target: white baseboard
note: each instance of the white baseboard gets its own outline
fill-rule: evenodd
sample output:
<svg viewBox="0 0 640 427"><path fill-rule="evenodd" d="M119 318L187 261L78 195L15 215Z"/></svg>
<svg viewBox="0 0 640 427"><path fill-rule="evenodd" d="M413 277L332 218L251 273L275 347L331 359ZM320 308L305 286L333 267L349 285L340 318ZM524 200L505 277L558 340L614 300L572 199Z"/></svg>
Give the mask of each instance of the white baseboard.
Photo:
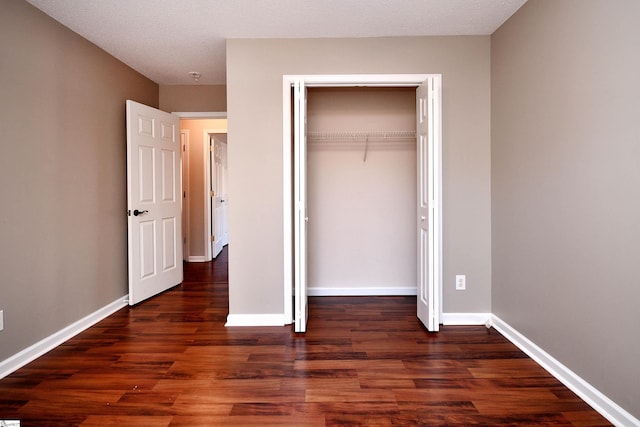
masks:
<svg viewBox="0 0 640 427"><path fill-rule="evenodd" d="M495 315L492 316L493 327L561 382L613 424L620 427L640 426L640 421L564 365L512 327Z"/></svg>
<svg viewBox="0 0 640 427"><path fill-rule="evenodd" d="M205 256L189 256L188 258L188 262L207 262L211 260L207 260Z"/></svg>
<svg viewBox="0 0 640 427"><path fill-rule="evenodd" d="M284 314L229 314L226 321L225 327L246 326L252 326L256 327L265 326L283 326L292 322L290 320L286 321Z"/></svg>
<svg viewBox="0 0 640 427"><path fill-rule="evenodd" d="M442 313L441 317L441 321L443 325L481 325L490 326L490 322L492 317L491 313Z"/></svg>
<svg viewBox="0 0 640 427"><path fill-rule="evenodd" d="M3 361L0 364L0 379L1 379L22 367L78 334L88 328L124 307L127 306L128 294L116 300L68 326L58 331L38 342Z"/></svg>
<svg viewBox="0 0 640 427"><path fill-rule="evenodd" d="M413 296L417 294L416 286L411 286L409 287L308 287L307 292L308 296Z"/></svg>

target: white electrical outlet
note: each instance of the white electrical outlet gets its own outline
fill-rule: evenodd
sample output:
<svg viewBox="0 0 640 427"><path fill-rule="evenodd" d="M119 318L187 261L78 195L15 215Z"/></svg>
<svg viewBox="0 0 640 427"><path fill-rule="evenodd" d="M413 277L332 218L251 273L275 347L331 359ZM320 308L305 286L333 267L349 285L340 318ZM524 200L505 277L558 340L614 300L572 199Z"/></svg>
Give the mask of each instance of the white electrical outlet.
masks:
<svg viewBox="0 0 640 427"><path fill-rule="evenodd" d="M456 275L456 290L466 290L466 275Z"/></svg>
<svg viewBox="0 0 640 427"><path fill-rule="evenodd" d="M0 310L0 330L1 332L4 328L3 315L3 310Z"/></svg>

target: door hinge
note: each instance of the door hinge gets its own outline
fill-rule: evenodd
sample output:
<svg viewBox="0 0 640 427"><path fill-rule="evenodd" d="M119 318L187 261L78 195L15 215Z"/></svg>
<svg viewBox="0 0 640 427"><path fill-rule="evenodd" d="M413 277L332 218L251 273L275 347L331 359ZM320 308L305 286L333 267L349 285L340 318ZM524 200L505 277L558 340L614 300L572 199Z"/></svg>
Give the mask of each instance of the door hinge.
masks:
<svg viewBox="0 0 640 427"><path fill-rule="evenodd" d="M213 191L211 191L210 194L211 197L215 197L215 192Z"/></svg>
<svg viewBox="0 0 640 427"><path fill-rule="evenodd" d="M213 152L214 152L214 146L212 145L210 145L210 151Z"/></svg>
<svg viewBox="0 0 640 427"><path fill-rule="evenodd" d="M215 241L215 237L213 234L211 237L211 241L214 242Z"/></svg>

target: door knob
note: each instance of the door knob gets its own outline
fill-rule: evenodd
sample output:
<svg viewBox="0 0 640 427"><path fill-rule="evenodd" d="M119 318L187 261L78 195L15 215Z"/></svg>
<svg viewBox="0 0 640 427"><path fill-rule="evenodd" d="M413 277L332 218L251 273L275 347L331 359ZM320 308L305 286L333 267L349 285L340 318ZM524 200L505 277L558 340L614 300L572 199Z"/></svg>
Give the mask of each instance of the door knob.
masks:
<svg viewBox="0 0 640 427"><path fill-rule="evenodd" d="M137 216L142 215L148 213L148 210L138 211L140 210L135 209L133 212L134 216Z"/></svg>

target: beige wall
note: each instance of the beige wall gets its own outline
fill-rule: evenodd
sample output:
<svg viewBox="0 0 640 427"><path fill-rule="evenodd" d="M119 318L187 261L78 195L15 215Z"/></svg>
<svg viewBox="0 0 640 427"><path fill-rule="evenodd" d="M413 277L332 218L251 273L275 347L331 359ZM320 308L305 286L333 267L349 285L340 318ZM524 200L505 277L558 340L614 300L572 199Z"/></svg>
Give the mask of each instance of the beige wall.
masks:
<svg viewBox="0 0 640 427"><path fill-rule="evenodd" d="M390 138L388 140L372 139L367 145L366 161L364 139L350 140L309 141L307 174L308 178L308 286L310 292L366 294L365 288L375 288L380 292L394 294L416 289L416 142ZM309 132L363 132L416 131L416 92L414 88L310 88L307 97L307 128Z"/></svg>
<svg viewBox="0 0 640 427"><path fill-rule="evenodd" d="M640 342L638 338L640 289L640 134L638 124L640 108L640 39L640 2L633 0L593 0L529 1L492 36L492 116L493 312L635 416L640 418Z"/></svg>
<svg viewBox="0 0 640 427"><path fill-rule="evenodd" d="M159 89L159 108L164 111L171 112L227 112L226 91L226 85L198 85L161 85Z"/></svg>
<svg viewBox="0 0 640 427"><path fill-rule="evenodd" d="M189 181L188 185L189 213L189 233L188 240L190 257L205 257L205 237L206 223L211 220L205 216L205 206L206 201L205 188L208 172L205 168L205 162L209 153L209 139L204 137L204 130L214 130L218 132L227 132L227 119L181 119L181 130L187 130L189 134Z"/></svg>
<svg viewBox="0 0 640 427"><path fill-rule="evenodd" d="M68 325L127 294L126 143L125 118L125 99L131 99L153 106L158 105L158 86L21 0L3 0L0 4L0 94L0 136L3 150L0 161L0 309L4 310L5 329L0 334L0 360L7 358Z"/></svg>
<svg viewBox="0 0 640 427"><path fill-rule="evenodd" d="M283 241L282 76L286 74L419 73L443 73L443 98L444 282L444 311L449 312L490 312L490 38L486 36L471 37L438 37L355 39L238 40L229 40L227 46L229 137L229 181L232 201L229 218L230 233L229 262L231 314L280 314L284 313L283 276ZM454 274L467 274L468 290L463 293L454 291Z"/></svg>

